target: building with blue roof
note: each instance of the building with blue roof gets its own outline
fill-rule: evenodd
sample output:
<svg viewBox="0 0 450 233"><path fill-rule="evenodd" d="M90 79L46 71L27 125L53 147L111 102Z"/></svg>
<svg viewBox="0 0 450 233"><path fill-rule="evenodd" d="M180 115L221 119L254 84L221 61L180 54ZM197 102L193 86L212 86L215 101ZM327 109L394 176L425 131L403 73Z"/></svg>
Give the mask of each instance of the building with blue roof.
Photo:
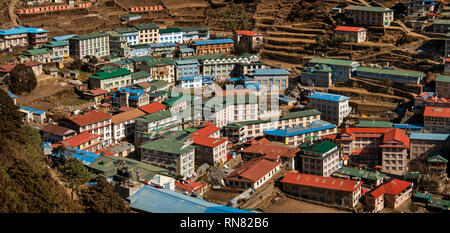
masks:
<svg viewBox="0 0 450 233"><path fill-rule="evenodd" d="M196 59L178 59L174 61L176 78L178 81L180 78L187 77L192 77L199 76L199 70L200 64L198 60Z"/></svg>
<svg viewBox="0 0 450 233"><path fill-rule="evenodd" d="M422 159L426 159L431 152L438 150L445 154L450 154L450 134L426 133L417 133L413 132L409 135L410 141L410 159L415 159L417 158Z"/></svg>
<svg viewBox="0 0 450 233"><path fill-rule="evenodd" d="M132 107L136 108L141 107L150 103L149 96L143 89L139 89L126 87L121 87L123 88L120 88L113 94L112 99L112 107L117 110L121 108L122 107Z"/></svg>
<svg viewBox="0 0 450 233"><path fill-rule="evenodd" d="M315 92L307 97L309 102L308 103L308 107L318 109L322 114L322 119L339 125L343 123L345 117L349 115L351 111L351 107L349 105L348 100L351 98L346 96L321 92Z"/></svg>
<svg viewBox="0 0 450 233"><path fill-rule="evenodd" d="M173 191L166 189L160 189L149 186L145 186L131 196L127 198L130 202L130 207L135 210L140 212L157 213L253 213L249 211L237 209L208 202L202 199L189 196Z"/></svg>
<svg viewBox="0 0 450 233"><path fill-rule="evenodd" d="M209 28L207 27L189 27L185 28L181 28L182 32L182 37L184 42L187 42L197 40L209 40L210 35L209 34Z"/></svg>
<svg viewBox="0 0 450 233"><path fill-rule="evenodd" d="M177 57L184 58L191 57L189 56L194 56L195 52L196 51L192 48L185 46L180 46L177 52Z"/></svg>
<svg viewBox="0 0 450 233"><path fill-rule="evenodd" d="M138 45L133 45L129 46L129 57L149 56L151 55L151 46L148 44L136 44Z"/></svg>
<svg viewBox="0 0 450 233"><path fill-rule="evenodd" d="M212 76L185 76L187 77L178 78L178 80L183 88L200 88L206 85L209 85L213 83L214 81L214 77Z"/></svg>
<svg viewBox="0 0 450 233"><path fill-rule="evenodd" d="M175 43L169 42L164 42L160 43L156 43L150 44L151 56L158 56L167 55L168 52L171 55L167 57L173 57L173 56L175 53L176 47Z"/></svg>
<svg viewBox="0 0 450 233"><path fill-rule="evenodd" d="M81 150L77 148L73 148L65 147L63 152L65 157L71 157L79 160L86 166L88 166L101 156L100 154L96 154L92 152L89 152L85 150ZM42 147L45 155L55 156L53 157L61 158L61 152L53 150L52 144L48 142L43 142Z"/></svg>
<svg viewBox="0 0 450 233"><path fill-rule="evenodd" d="M48 31L40 28L30 27L15 27L10 29L0 29L0 40L4 40L5 49L11 48L13 46L26 46L31 45L35 48L39 47L43 44L47 42L48 38Z"/></svg>
<svg viewBox="0 0 450 233"><path fill-rule="evenodd" d="M12 99L15 105L17 104L16 101L16 99L19 97L17 96L12 93L8 91L7 92L8 96Z"/></svg>
<svg viewBox="0 0 450 233"><path fill-rule="evenodd" d="M248 73L250 77L254 78L256 84L257 84L262 88L267 88L267 90L272 90L277 89L281 91L283 91L289 87L289 78L290 72L285 69L281 69L272 68L268 69L256 69L252 72Z"/></svg>
<svg viewBox="0 0 450 233"><path fill-rule="evenodd" d="M55 41L63 41L68 42L70 38L75 37L73 36L78 36L74 34L70 34L72 35L69 35L57 36L51 38Z"/></svg>
<svg viewBox="0 0 450 233"><path fill-rule="evenodd" d="M42 110L40 110L25 106L20 106L19 111L20 112L21 112L23 119L23 121L28 123L33 122L43 124L45 121L47 117L46 116L46 112Z"/></svg>
<svg viewBox="0 0 450 233"><path fill-rule="evenodd" d="M194 46L197 55L209 54L226 53L230 53L233 51L234 47L234 41L231 39L213 39L215 40L210 40L194 41L192 45Z"/></svg>
<svg viewBox="0 0 450 233"><path fill-rule="evenodd" d="M308 142L312 142L320 139L322 136L337 133L337 129L336 125L330 123L322 120L318 120L312 122L307 126L300 125L295 127L287 127L283 129L278 129L274 128L263 131L265 137L270 140L280 142L289 145L299 146L303 143Z"/></svg>
<svg viewBox="0 0 450 233"><path fill-rule="evenodd" d="M422 133L424 129L424 125L422 124L393 124L394 129L395 128L398 128L408 130L411 132L420 133Z"/></svg>

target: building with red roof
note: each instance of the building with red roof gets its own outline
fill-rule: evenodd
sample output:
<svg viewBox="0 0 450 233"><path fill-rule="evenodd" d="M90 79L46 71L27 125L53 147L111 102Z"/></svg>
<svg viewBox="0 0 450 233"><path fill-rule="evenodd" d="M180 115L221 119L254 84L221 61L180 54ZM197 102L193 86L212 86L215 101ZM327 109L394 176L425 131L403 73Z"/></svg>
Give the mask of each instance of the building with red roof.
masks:
<svg viewBox="0 0 450 233"><path fill-rule="evenodd" d="M241 30L235 30L233 33L234 40L238 46L239 44L243 45L247 45L248 47L249 48L254 49L260 46L263 42L263 34L259 33L260 32Z"/></svg>
<svg viewBox="0 0 450 233"><path fill-rule="evenodd" d="M51 146L56 147L60 145L61 145L65 147L78 148L76 149L84 150L88 152L93 152L98 150L102 148L102 142L99 134L92 134L87 132L83 132L68 139L58 142Z"/></svg>
<svg viewBox="0 0 450 233"><path fill-rule="evenodd" d="M195 153L196 161L216 166L227 161L228 147L227 149L228 140L226 139L220 138L220 129L210 122L203 123L203 127L189 134L193 138L193 143L196 147Z"/></svg>
<svg viewBox="0 0 450 233"><path fill-rule="evenodd" d="M249 143L247 143L251 145L240 151L242 159L245 161L258 157L263 157L266 159L276 162L282 162L285 169L291 170L295 169L295 158L300 149L296 147L290 146L280 143L276 142L272 142L266 139L267 138L263 138L259 140L253 140Z"/></svg>
<svg viewBox="0 0 450 233"><path fill-rule="evenodd" d="M336 35L340 36L344 36L346 35L351 39L352 39L357 43L362 42L367 40L367 31L365 28L361 27L342 26L338 26L335 30Z"/></svg>
<svg viewBox="0 0 450 233"><path fill-rule="evenodd" d="M438 107L425 107L424 116L424 125L425 131L426 131L434 133L442 133L446 134L450 133L450 108Z"/></svg>
<svg viewBox="0 0 450 233"><path fill-rule="evenodd" d="M66 128L61 126L50 124L48 125L47 125L41 129L43 142L48 142L55 143L69 138L74 136L78 133L77 132L71 129Z"/></svg>
<svg viewBox="0 0 450 233"><path fill-rule="evenodd" d="M111 115L99 110L94 110L86 112L80 114L64 118L59 121L59 125L76 131L79 133L86 132L94 134L100 134L103 142L103 146L110 145L112 140Z"/></svg>
<svg viewBox="0 0 450 233"><path fill-rule="evenodd" d="M204 193L208 190L209 186L205 183L192 181L186 180L181 180L179 181L175 181L175 191L177 191L183 193L183 194L188 193L188 195L194 194L198 196L203 196Z"/></svg>
<svg viewBox="0 0 450 233"><path fill-rule="evenodd" d="M141 107L139 109L147 113L148 114L150 114L163 110L167 108L166 106L159 102L155 102Z"/></svg>
<svg viewBox="0 0 450 233"><path fill-rule="evenodd" d="M450 57L448 57L444 59L444 66L445 64L444 71L446 73L450 73ZM447 48L446 52L449 56L450 54L450 49L448 49ZM448 48L450 45L450 41L449 43L447 39L446 42L447 43L448 43L446 47Z"/></svg>
<svg viewBox="0 0 450 233"><path fill-rule="evenodd" d="M229 186L246 189L251 188L255 189L259 187L266 182L275 174L280 170L281 163L273 162L269 160L262 158L254 158L247 162L243 165L236 169L228 176L224 179L227 186Z"/></svg>
<svg viewBox="0 0 450 233"><path fill-rule="evenodd" d="M282 190L287 193L295 196L307 199L344 206L352 208L356 206L361 196L361 186L363 182L359 181L344 179L330 177L326 177L308 174L289 172L287 172L281 181L282 185Z"/></svg>
<svg viewBox="0 0 450 233"><path fill-rule="evenodd" d="M100 88L95 89L89 90L83 93L83 98L88 100L91 101L95 101L95 103L100 104L101 102L105 97L107 93L106 91Z"/></svg>
<svg viewBox="0 0 450 233"><path fill-rule="evenodd" d="M366 208L370 211L374 212L378 212L382 210L382 209L386 207L394 209L399 206L411 197L411 193L413 185L411 182L409 182L397 179L392 180L379 186L371 191L365 195L365 200Z"/></svg>
<svg viewBox="0 0 450 233"><path fill-rule="evenodd" d="M351 162L359 164L365 164L372 167L379 165L383 166L382 171L388 173L402 175L407 172L408 164L408 160L409 138L404 130L397 128L343 128L335 140L336 142L341 144L342 148L342 155L350 158Z"/></svg>

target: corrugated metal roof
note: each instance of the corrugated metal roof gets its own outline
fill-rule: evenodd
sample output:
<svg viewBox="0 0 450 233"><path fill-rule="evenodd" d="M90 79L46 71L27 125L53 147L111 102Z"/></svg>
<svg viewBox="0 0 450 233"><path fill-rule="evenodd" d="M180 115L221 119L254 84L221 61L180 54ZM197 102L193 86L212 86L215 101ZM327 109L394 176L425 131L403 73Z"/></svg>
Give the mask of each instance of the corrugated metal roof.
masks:
<svg viewBox="0 0 450 233"><path fill-rule="evenodd" d="M274 68L272 69L255 69L255 71L251 73L253 74L251 75L257 75L255 76L262 75L290 75L290 72L285 69L278 69Z"/></svg>
<svg viewBox="0 0 450 233"><path fill-rule="evenodd" d="M343 101L348 100L351 98L346 96L340 95L327 93L321 92L316 92L311 95L307 97L310 98L312 98L325 100L332 101Z"/></svg>
<svg viewBox="0 0 450 233"><path fill-rule="evenodd" d="M231 39L217 39L213 40L208 40L198 41L194 41L194 45L196 46L201 45L205 45L220 44L233 43L235 42Z"/></svg>

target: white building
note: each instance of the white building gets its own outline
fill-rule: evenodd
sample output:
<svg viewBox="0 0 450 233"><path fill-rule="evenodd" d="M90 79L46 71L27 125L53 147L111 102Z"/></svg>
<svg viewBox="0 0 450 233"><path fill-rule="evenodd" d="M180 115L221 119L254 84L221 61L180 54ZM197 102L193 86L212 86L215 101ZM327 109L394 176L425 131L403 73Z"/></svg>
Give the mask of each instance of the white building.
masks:
<svg viewBox="0 0 450 233"><path fill-rule="evenodd" d="M316 92L309 96L308 97L309 102L308 105L310 108L314 108L318 110L322 113L321 118L326 121L334 123L339 124L343 123L344 118L348 116L351 111L348 101L351 98L346 96L340 95L320 92Z"/></svg>
<svg viewBox="0 0 450 233"><path fill-rule="evenodd" d="M112 116L111 119L112 123L113 139L113 144L116 144L126 139L126 138L130 138L134 136L134 123L136 118L146 115L144 112L138 109L134 109L132 110L123 112Z"/></svg>

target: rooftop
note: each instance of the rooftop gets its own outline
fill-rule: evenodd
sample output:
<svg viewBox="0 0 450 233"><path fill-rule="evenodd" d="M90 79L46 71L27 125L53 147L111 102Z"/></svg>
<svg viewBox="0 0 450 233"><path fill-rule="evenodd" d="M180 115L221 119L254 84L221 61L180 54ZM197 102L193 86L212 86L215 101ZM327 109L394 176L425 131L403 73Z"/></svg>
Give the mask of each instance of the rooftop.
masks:
<svg viewBox="0 0 450 233"><path fill-rule="evenodd" d="M0 29L0 35L12 35L16 34L33 33L45 33L49 31L40 28L30 27L13 27L15 28L7 29Z"/></svg>
<svg viewBox="0 0 450 233"><path fill-rule="evenodd" d="M111 121L113 124L117 124L134 119L145 115L146 113L138 109L135 109L131 110L123 112L116 114L111 117Z"/></svg>
<svg viewBox="0 0 450 233"><path fill-rule="evenodd" d="M450 82L450 76L440 75L433 81L444 82Z"/></svg>
<svg viewBox="0 0 450 233"><path fill-rule="evenodd" d="M450 118L450 108L434 107L425 107L425 110L423 115L427 117L437 117Z"/></svg>
<svg viewBox="0 0 450 233"><path fill-rule="evenodd" d="M95 74L91 76L88 77L91 78L104 80L102 79L108 79L118 77L120 76L131 75L131 71L127 70L129 69L121 68L119 68L115 70L106 71L102 72L98 72Z"/></svg>
<svg viewBox="0 0 450 233"><path fill-rule="evenodd" d="M300 185L320 188L324 189L337 190L351 192L355 191L362 183L361 181L357 181L337 178L327 177L320 176L300 173L287 172L286 174L280 182L285 183L296 184Z"/></svg>
<svg viewBox="0 0 450 233"><path fill-rule="evenodd" d="M83 40L97 38L102 37L106 37L109 35L103 32L95 32L93 33L86 34L75 36L70 38L69 40Z"/></svg>
<svg viewBox="0 0 450 233"><path fill-rule="evenodd" d="M446 134L428 133L411 133L409 137L410 137L411 140L427 140L444 141L450 141L450 134Z"/></svg>
<svg viewBox="0 0 450 233"><path fill-rule="evenodd" d="M60 144L72 147L72 148L77 147L81 145L91 141L95 139L100 137L100 135L96 134L91 134L86 131L74 136L68 139L62 141L56 144Z"/></svg>
<svg viewBox="0 0 450 233"><path fill-rule="evenodd" d="M220 44L224 44L233 43L235 42L231 39L215 39L213 40L208 40L194 41L193 45L196 46L207 45Z"/></svg>
<svg viewBox="0 0 450 233"><path fill-rule="evenodd" d="M393 127L393 123L392 122L384 121L366 121L362 120L355 124L355 127L364 128L391 128Z"/></svg>
<svg viewBox="0 0 450 233"><path fill-rule="evenodd" d="M372 171L370 171L362 169L358 169L349 167L342 167L335 172L335 173L352 176L353 177L358 177L370 180L372 180L376 181L382 178L388 176L384 174Z"/></svg>
<svg viewBox="0 0 450 233"><path fill-rule="evenodd" d="M285 69L282 69L272 68L270 69L255 69L251 74L255 76L272 75L290 75L290 72Z"/></svg>
<svg viewBox="0 0 450 233"><path fill-rule="evenodd" d="M423 77L425 74L421 72L411 71L400 70L386 69L379 68L363 67L358 67L356 71L359 72L364 72L381 74L388 75L402 76L413 77Z"/></svg>
<svg viewBox="0 0 450 233"><path fill-rule="evenodd" d="M136 121L140 121L146 123L150 123L162 120L167 118L172 117L172 115L170 111L158 111L144 116L142 117L137 118Z"/></svg>
<svg viewBox="0 0 450 233"><path fill-rule="evenodd" d="M364 11L379 12L386 12L393 11L392 9L383 7L364 6L363 6L350 5L344 9L360 11Z"/></svg>
<svg viewBox="0 0 450 233"><path fill-rule="evenodd" d="M159 138L154 139L146 142L140 146L140 148L154 151L163 152L167 153L172 154L180 155L195 149L195 147L191 145L185 143L191 136L181 131L176 131L164 134Z"/></svg>
<svg viewBox="0 0 450 233"><path fill-rule="evenodd" d="M42 128L41 131L49 133L60 136L63 136L68 133L75 133L75 131L71 129L66 128L58 125L49 124Z"/></svg>
<svg viewBox="0 0 450 233"><path fill-rule="evenodd" d="M284 129L269 129L264 131L265 136L266 135L272 135L276 136L287 137L304 134L312 132L315 132L328 129L336 128L336 126L325 121L318 120L313 122L308 126L307 127L303 127L300 125L296 127L292 128L291 127L287 127Z"/></svg>
<svg viewBox="0 0 450 233"><path fill-rule="evenodd" d="M101 121L104 121L110 119L111 117L110 115L102 111L98 110L92 110L94 111L89 111L83 114L80 114L69 117L64 118L63 120L72 122L77 125L79 126L83 126Z"/></svg>
<svg viewBox="0 0 450 233"><path fill-rule="evenodd" d="M159 27L155 24L152 23L148 24L137 24L132 26L139 30L146 30L155 29L159 29Z"/></svg>
<svg viewBox="0 0 450 233"><path fill-rule="evenodd" d="M316 142L313 144L303 148L302 149L303 152L307 152L323 154L326 153L335 148L339 145L328 141L322 141L320 142Z"/></svg>
<svg viewBox="0 0 450 233"><path fill-rule="evenodd" d="M358 62L350 60L333 59L321 58L313 58L308 62L311 63L316 63L330 65L348 66L352 67L354 66L358 66L359 64Z"/></svg>
<svg viewBox="0 0 450 233"><path fill-rule="evenodd" d="M261 158L253 158L241 166L237 168L227 177L224 179L243 180L254 182L256 182L266 175L280 164L269 160Z"/></svg>
<svg viewBox="0 0 450 233"><path fill-rule="evenodd" d="M159 34L170 33L182 32L183 31L179 28L168 28L164 29L160 29L159 31Z"/></svg>
<svg viewBox="0 0 450 233"><path fill-rule="evenodd" d="M351 98L346 96L335 94L333 94L321 92L315 92L311 95L306 97L311 98L324 100L331 101L337 101L341 102L342 101L348 100Z"/></svg>
<svg viewBox="0 0 450 233"><path fill-rule="evenodd" d="M367 30L362 27L358 27L344 26L339 26L335 29L333 30L338 31L345 31L356 32L361 31L365 31Z"/></svg>
<svg viewBox="0 0 450 233"><path fill-rule="evenodd" d="M378 198L380 196L384 194L397 195L401 193L404 190L412 185L412 183L410 182L405 181L397 179L394 179L382 185L368 193L367 195L374 198Z"/></svg>

